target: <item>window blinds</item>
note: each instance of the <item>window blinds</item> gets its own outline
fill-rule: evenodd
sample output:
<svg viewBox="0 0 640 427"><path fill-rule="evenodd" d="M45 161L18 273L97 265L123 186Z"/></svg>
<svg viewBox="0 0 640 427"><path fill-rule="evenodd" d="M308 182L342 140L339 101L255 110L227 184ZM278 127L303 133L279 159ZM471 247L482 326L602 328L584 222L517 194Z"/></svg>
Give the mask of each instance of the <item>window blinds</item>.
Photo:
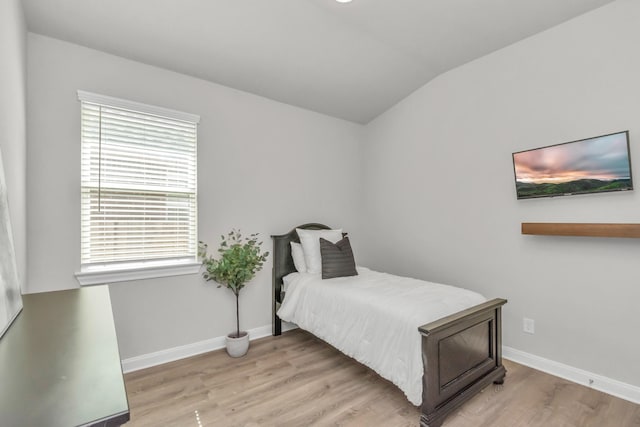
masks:
<svg viewBox="0 0 640 427"><path fill-rule="evenodd" d="M195 261L197 250L197 117L186 114L79 91L81 103L81 136L82 146L81 197L81 260L83 268L98 265L147 261Z"/></svg>

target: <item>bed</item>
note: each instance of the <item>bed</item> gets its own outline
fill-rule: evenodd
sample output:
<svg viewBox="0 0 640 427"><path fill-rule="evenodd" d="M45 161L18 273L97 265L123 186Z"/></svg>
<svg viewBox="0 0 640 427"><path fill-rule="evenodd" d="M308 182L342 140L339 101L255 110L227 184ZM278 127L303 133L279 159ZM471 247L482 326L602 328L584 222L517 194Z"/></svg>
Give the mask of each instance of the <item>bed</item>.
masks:
<svg viewBox="0 0 640 427"><path fill-rule="evenodd" d="M273 235L273 335L282 334L282 320L278 313L364 364L395 384L404 392L410 402L421 407L421 427L437 427L443 424L445 417L489 384L503 382L506 372L501 359L501 308L507 301L503 299L487 300L478 294L462 289L379 273L359 266L357 276L322 281L317 275L297 273L293 263L290 242L299 242L297 230L330 230L326 225L313 223L300 226L283 235ZM288 286L286 295L284 291L285 281ZM423 325L420 319L428 319ZM401 310L393 309L400 304Z"/></svg>

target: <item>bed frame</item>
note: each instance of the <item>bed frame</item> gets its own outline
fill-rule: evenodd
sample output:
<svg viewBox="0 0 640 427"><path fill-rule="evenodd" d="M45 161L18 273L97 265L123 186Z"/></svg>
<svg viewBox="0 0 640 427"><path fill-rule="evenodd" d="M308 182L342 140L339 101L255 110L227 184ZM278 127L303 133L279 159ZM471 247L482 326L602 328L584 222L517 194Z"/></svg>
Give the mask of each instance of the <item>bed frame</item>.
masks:
<svg viewBox="0 0 640 427"><path fill-rule="evenodd" d="M448 415L491 383L502 384L506 373L502 364L501 343L501 308L507 301L503 299L494 299L419 327L418 330L422 337L422 357L424 368L423 381L423 397L420 422L421 427L439 427ZM280 335L282 331L282 321L276 314L284 297L282 290L282 278L295 270L291 254L290 242L300 242L295 228L287 234L271 236L273 240L273 335ZM331 228L322 224L311 223L295 227L303 229L320 230Z"/></svg>

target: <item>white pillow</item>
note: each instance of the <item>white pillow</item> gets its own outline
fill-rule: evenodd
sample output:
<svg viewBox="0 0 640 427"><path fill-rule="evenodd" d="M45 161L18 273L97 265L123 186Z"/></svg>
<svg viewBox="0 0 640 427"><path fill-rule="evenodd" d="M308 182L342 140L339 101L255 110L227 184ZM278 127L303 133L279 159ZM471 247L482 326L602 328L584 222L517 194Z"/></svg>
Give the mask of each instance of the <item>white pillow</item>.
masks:
<svg viewBox="0 0 640 427"><path fill-rule="evenodd" d="M297 228L296 230L300 239L304 255L307 271L308 273L317 274L321 272L322 268L322 263L319 239L323 238L333 243L335 243L342 239L342 229L330 230L306 230Z"/></svg>
<svg viewBox="0 0 640 427"><path fill-rule="evenodd" d="M294 265L297 271L303 273L307 272L307 268L305 260L304 255L303 249L300 243L290 242L291 248L291 253L293 260Z"/></svg>

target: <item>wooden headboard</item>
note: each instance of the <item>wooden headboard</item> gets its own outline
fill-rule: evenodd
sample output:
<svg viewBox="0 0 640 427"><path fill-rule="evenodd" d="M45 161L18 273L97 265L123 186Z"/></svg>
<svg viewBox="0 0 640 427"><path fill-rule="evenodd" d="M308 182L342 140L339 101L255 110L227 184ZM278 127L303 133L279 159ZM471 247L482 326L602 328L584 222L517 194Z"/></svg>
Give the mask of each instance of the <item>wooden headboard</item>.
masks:
<svg viewBox="0 0 640 427"><path fill-rule="evenodd" d="M282 301L282 278L287 275L296 271L291 254L291 242L295 242L299 243L299 238L295 228L314 230L320 230L331 229L328 226L317 223L310 223L295 227L288 233L281 235L272 235L273 243L272 296L273 304L272 308L273 312L273 335L280 335L282 331L281 328L281 322L276 313Z"/></svg>

